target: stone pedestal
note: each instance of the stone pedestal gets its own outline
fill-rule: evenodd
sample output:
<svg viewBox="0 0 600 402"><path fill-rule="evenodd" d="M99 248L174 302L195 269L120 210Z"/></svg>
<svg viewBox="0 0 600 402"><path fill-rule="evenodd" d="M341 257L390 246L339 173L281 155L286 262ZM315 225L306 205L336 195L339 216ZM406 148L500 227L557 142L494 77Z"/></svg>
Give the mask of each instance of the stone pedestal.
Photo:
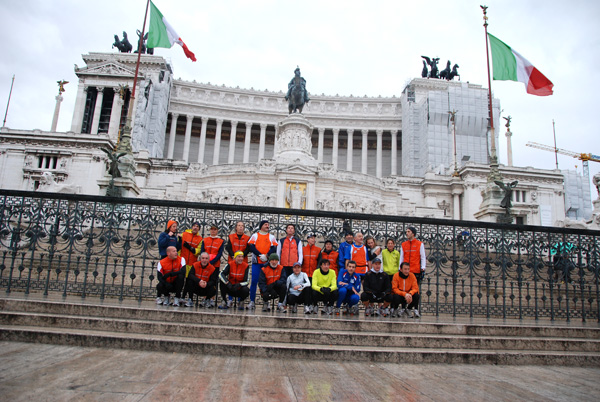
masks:
<svg viewBox="0 0 600 402"><path fill-rule="evenodd" d="M508 223L510 222L501 222L504 218L501 216L505 216L505 209L500 207L500 203L503 197L503 192L494 182L488 182L485 188L481 193L483 199L478 211L474 215L475 218L480 221L489 222Z"/></svg>
<svg viewBox="0 0 600 402"><path fill-rule="evenodd" d="M311 155L312 143L311 139L313 127L303 115L299 114L292 114L279 123L275 144L274 157L276 164L285 164L289 165L296 164L317 168L318 164L317 160Z"/></svg>
<svg viewBox="0 0 600 402"><path fill-rule="evenodd" d="M56 132L58 119L60 111L61 102L63 101L63 97L59 94L59 95L55 97L56 101L55 109L52 122L51 128L50 132Z"/></svg>
<svg viewBox="0 0 600 402"><path fill-rule="evenodd" d="M141 192L134 179L135 178L125 177L116 178L111 184L112 177L106 173L103 178L97 181L100 190L99 194L104 195L120 197L137 198Z"/></svg>

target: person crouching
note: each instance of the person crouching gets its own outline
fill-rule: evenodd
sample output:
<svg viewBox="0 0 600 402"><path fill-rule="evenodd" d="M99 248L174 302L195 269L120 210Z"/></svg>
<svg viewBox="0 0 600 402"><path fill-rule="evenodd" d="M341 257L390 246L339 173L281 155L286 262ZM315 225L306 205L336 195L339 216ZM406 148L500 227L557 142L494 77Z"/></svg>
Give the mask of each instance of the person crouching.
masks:
<svg viewBox="0 0 600 402"><path fill-rule="evenodd" d="M297 313L297 304L303 303L304 305L305 314L310 314L311 310L311 284L306 273L302 271L302 264L299 262L294 262L292 269L292 274L287 277L287 281L286 290L287 288L286 304L292 306L291 313Z"/></svg>
<svg viewBox="0 0 600 402"><path fill-rule="evenodd" d="M365 307L365 316L369 316L373 314L385 316L389 315L389 307L391 300L391 285L389 277L382 269L381 259L378 258L371 262L372 265L371 270L365 274L363 281L363 288L364 292L361 295L361 300ZM372 305L376 303L381 303L379 308L377 311Z"/></svg>
<svg viewBox="0 0 600 402"><path fill-rule="evenodd" d="M210 255L206 252L200 253L200 260L193 264L187 279L184 293L190 296L194 294L205 297L204 303L204 307L211 307L211 299L215 296L217 292L216 288L218 271L216 269L210 262ZM188 297L188 301L185 305L189 307L193 306L192 300Z"/></svg>
<svg viewBox="0 0 600 402"><path fill-rule="evenodd" d="M312 277L312 289L313 313L316 314L318 310L317 302L321 301L325 304L321 314L331 315L333 312L333 304L337 301L338 297L337 279L334 271L330 269L330 260L324 259L319 262L319 269L315 270Z"/></svg>
<svg viewBox="0 0 600 402"><path fill-rule="evenodd" d="M276 253L272 253L268 259L268 264L261 269L258 284L263 300L263 306L262 311L266 312L270 311L269 305L269 301L276 298L279 298L278 311L284 313L286 312L283 302L285 297L286 289L286 275L283 266L279 265L279 257Z"/></svg>

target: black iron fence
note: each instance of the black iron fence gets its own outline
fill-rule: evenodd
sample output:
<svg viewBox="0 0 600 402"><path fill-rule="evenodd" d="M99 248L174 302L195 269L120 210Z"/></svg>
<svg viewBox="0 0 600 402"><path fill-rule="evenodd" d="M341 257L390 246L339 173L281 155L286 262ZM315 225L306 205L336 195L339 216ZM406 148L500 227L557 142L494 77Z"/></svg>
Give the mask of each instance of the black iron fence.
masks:
<svg viewBox="0 0 600 402"><path fill-rule="evenodd" d="M103 197L0 190L0 286L7 292L14 291L72 294L81 296L135 298L141 301L155 297L156 276L155 272L158 256L157 238L169 219L177 220L183 229L189 228L194 221L201 221L204 236L211 224L216 224L223 239L232 232L237 221L244 221L248 234L255 232L261 219L270 219L272 233L281 238L288 223L294 223L301 238L315 232L320 247L327 238L339 245L345 225L374 237L381 246L391 237L400 247L407 226L416 226L419 239L424 242L427 255L427 272L421 286L422 313L435 315L446 314L472 317L575 319L600 321L600 232L596 231L418 218L211 204L157 200L117 199Z"/></svg>

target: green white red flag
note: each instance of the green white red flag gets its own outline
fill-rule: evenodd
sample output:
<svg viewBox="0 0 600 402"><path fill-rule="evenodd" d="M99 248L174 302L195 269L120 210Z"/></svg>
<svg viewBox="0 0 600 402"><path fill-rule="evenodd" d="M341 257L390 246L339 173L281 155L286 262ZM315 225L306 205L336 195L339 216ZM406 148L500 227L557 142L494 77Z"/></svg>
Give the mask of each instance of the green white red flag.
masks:
<svg viewBox="0 0 600 402"><path fill-rule="evenodd" d="M171 48L176 43L182 46L185 55L190 59L195 62L196 58L193 52L191 52L181 38L158 9L151 0L150 5L150 22L148 34L147 45L148 48L157 48L155 47Z"/></svg>
<svg viewBox="0 0 600 402"><path fill-rule="evenodd" d="M494 36L488 33L489 41L492 54L493 70L493 80L510 80L524 83L526 87L527 93L540 96L547 96L553 94L553 83L526 59L513 49Z"/></svg>

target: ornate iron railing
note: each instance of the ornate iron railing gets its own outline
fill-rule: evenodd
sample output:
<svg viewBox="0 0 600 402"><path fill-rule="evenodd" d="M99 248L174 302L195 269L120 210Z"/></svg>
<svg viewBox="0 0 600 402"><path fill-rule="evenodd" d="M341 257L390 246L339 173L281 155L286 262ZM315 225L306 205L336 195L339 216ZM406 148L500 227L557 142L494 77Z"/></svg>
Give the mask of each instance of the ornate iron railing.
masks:
<svg viewBox="0 0 600 402"><path fill-rule="evenodd" d="M216 223L223 238L232 232L237 220L245 222L248 233L255 231L261 219L270 219L272 233L283 237L286 224L294 223L302 239L309 233L316 233L318 246L328 238L339 244L344 225L350 224L352 229L374 236L382 246L388 238L396 239L397 247L403 241L406 226L416 226L419 240L424 242L427 255L427 274L421 285L422 311L426 314L476 317L574 319L600 321L600 231L495 224L476 222L300 210L157 200L117 199L103 197L0 190L0 286L7 292L13 291L76 294L84 298L89 296L146 299L155 297L155 269L158 259L157 238L169 219L176 219L182 228L189 228L194 220L200 221L205 235L211 224Z"/></svg>

